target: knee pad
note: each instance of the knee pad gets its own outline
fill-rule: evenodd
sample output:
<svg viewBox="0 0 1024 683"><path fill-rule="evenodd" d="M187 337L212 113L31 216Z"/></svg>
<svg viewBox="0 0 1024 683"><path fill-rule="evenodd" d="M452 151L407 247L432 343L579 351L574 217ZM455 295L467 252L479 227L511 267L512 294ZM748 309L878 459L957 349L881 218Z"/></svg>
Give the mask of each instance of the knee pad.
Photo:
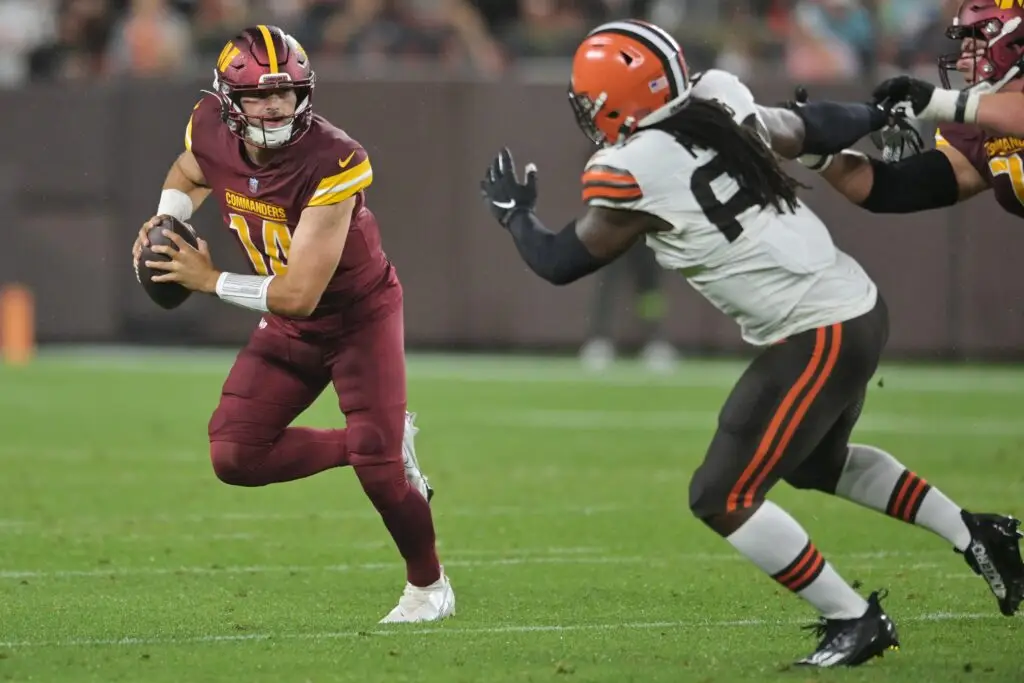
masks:
<svg viewBox="0 0 1024 683"><path fill-rule="evenodd" d="M693 515L699 519L705 520L725 513L727 509L728 496L734 483L715 476L706 465L702 464L694 474L691 480L689 490L689 506Z"/></svg>
<svg viewBox="0 0 1024 683"><path fill-rule="evenodd" d="M384 453L386 446L386 441L382 430L375 422L363 419L351 421L347 426L346 442L348 451L353 454L368 457L377 457Z"/></svg>
<svg viewBox="0 0 1024 683"><path fill-rule="evenodd" d="M403 411L399 419L390 419L390 415L371 418L367 415L360 415L349 420L346 429L346 441L350 464L354 467L362 465L374 465L384 462L402 462L402 448L405 420Z"/></svg>
<svg viewBox="0 0 1024 683"><path fill-rule="evenodd" d="M237 486L260 486L264 484L253 482L253 473L259 463L265 455L265 449L255 446L225 441L211 441L210 455L212 467L218 479L226 484Z"/></svg>
<svg viewBox="0 0 1024 683"><path fill-rule="evenodd" d="M379 512L383 512L401 503L411 489L406 478L402 456L402 444L404 425L404 410L400 420L393 425L384 417L373 419L360 415L348 421L346 438L350 464L353 468L366 494Z"/></svg>

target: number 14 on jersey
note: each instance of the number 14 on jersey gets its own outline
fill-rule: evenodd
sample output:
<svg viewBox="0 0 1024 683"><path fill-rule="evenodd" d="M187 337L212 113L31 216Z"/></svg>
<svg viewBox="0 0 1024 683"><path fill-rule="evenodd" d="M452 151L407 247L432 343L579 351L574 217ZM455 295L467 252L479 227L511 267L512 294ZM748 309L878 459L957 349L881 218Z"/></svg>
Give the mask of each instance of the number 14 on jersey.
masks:
<svg viewBox="0 0 1024 683"><path fill-rule="evenodd" d="M252 227L248 218L239 214L231 213L229 217L229 226L237 235L256 273L260 275L283 275L287 268L287 261L292 239L291 232L286 224L268 220L262 220ZM258 230L254 235L252 228L254 227Z"/></svg>

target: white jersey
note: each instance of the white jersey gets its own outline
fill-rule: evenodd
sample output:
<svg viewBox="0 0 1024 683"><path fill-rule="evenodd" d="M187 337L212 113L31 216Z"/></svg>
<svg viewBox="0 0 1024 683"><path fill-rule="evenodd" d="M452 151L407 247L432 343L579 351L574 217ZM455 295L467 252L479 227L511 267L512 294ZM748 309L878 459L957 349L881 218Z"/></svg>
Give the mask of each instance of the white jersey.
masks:
<svg viewBox="0 0 1024 683"><path fill-rule="evenodd" d="M835 246L824 223L801 201L793 213L780 213L771 207L761 207L745 197L735 179L726 174L715 151L695 149L692 155L669 134L659 130L642 130L620 145L603 148L591 158L584 173L584 199L590 205L647 212L673 226L670 231L648 234L646 242L663 268L681 272L693 287L740 326L744 340L754 345L767 345L803 331L852 319L873 309L877 296L876 285L859 264ZM717 100L732 111L737 122L752 124L767 142L767 129L758 115L753 95L735 76L720 70L708 70L698 79L691 96Z"/></svg>

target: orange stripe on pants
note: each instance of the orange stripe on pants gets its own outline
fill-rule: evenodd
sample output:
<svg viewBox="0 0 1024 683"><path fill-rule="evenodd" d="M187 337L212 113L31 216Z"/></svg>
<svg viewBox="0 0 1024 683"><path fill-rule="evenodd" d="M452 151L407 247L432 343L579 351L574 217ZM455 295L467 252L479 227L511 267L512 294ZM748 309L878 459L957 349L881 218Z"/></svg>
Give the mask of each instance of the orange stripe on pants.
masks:
<svg viewBox="0 0 1024 683"><path fill-rule="evenodd" d="M796 428L792 422L784 429L793 407L802 392L817 372L825 356L828 343L827 327L816 329L815 345L810 360L798 379L787 392L772 418L751 461L747 466L728 496L726 508L726 512L732 512L743 507L750 507L753 503L753 493L777 461L784 449L777 448L769 459L769 452L777 434L782 430L784 442L788 442ZM805 399L797 410L796 425L798 425L810 402ZM768 465L757 479L756 484L748 488L748 484L767 459ZM814 385L818 390L812 390L815 395L825 381L820 376ZM833 366L838 352L837 345L834 352L829 354ZM825 380L831 369L830 365L824 375ZM838 329L840 325L833 325L832 329Z"/></svg>
<svg viewBox="0 0 1024 683"><path fill-rule="evenodd" d="M792 438L807 412L833 371L841 349L842 335L842 325L837 323L831 326L832 336L827 357L820 373L809 391L804 397L789 423L771 458L749 489L744 500L744 507L753 506L754 494L764 482L768 475L777 465L783 456Z"/></svg>

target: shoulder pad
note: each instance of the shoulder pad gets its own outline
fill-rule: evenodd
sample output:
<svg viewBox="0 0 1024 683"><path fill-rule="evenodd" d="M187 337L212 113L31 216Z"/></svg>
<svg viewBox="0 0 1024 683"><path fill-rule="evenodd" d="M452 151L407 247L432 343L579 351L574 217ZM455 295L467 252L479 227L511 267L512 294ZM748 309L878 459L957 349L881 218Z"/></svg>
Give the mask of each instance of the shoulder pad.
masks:
<svg viewBox="0 0 1024 683"><path fill-rule="evenodd" d="M304 206L326 206L342 202L369 187L373 180L373 172L369 157L365 149L354 140L340 137L335 137L320 142L322 151L312 169L310 186Z"/></svg>

